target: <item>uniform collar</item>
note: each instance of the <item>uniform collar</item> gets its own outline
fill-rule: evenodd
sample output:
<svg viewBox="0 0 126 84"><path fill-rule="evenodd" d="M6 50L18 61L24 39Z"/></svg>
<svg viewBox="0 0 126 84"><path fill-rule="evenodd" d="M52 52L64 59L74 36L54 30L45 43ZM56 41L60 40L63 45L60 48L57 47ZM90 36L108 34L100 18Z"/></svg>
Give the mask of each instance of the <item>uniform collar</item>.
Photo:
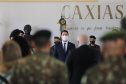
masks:
<svg viewBox="0 0 126 84"><path fill-rule="evenodd" d="M35 50L35 54L40 54L49 55L49 54L41 50L37 50L36 52Z"/></svg>
<svg viewBox="0 0 126 84"><path fill-rule="evenodd" d="M111 62L115 64L119 64L123 62L124 60L125 62L124 57L123 55L123 57L117 56L109 56L105 58L105 62Z"/></svg>

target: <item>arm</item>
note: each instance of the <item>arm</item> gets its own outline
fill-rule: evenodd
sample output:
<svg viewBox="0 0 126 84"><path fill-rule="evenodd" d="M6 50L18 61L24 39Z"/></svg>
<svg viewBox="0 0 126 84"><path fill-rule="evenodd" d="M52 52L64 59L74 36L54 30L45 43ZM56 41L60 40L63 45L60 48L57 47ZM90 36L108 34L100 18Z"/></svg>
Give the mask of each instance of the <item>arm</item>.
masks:
<svg viewBox="0 0 126 84"><path fill-rule="evenodd" d="M53 56L56 58L58 58L57 46L55 46L54 49Z"/></svg>
<svg viewBox="0 0 126 84"><path fill-rule="evenodd" d="M26 78L22 79L22 75L25 73L22 73L22 70L23 66L21 69L20 65L16 64L16 67L15 65L12 71L12 75L10 80L10 84L24 84L23 80Z"/></svg>
<svg viewBox="0 0 126 84"><path fill-rule="evenodd" d="M69 84L68 73L67 69L64 64L62 65L60 65L58 71L59 69L59 75L58 73L59 77L58 79L60 79L58 81L60 82L56 84Z"/></svg>
<svg viewBox="0 0 126 84"><path fill-rule="evenodd" d="M29 78L31 76L28 76L29 73L27 72L31 71L30 67L29 70L25 68L28 66L26 65L22 63L23 64L16 64L16 67L15 65L12 71L12 75L10 80L10 84L31 84L31 81L30 83ZM27 73L28 73L28 74L27 75Z"/></svg>
<svg viewBox="0 0 126 84"><path fill-rule="evenodd" d="M76 48L74 43L74 50Z"/></svg>
<svg viewBox="0 0 126 84"><path fill-rule="evenodd" d="M72 66L73 56L71 51L70 51L66 59L65 63L68 69L69 75L70 76L72 70Z"/></svg>

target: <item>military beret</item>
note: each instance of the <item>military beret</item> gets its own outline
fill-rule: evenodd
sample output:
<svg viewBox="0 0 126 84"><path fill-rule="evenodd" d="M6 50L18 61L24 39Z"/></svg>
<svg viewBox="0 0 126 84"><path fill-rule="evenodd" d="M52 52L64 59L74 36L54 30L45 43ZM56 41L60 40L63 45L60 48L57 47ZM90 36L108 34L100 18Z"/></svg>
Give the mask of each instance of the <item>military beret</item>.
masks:
<svg viewBox="0 0 126 84"><path fill-rule="evenodd" d="M61 40L59 37L55 36L54 39L57 39Z"/></svg>
<svg viewBox="0 0 126 84"><path fill-rule="evenodd" d="M89 37L92 38L96 39L96 37L92 35Z"/></svg>
<svg viewBox="0 0 126 84"><path fill-rule="evenodd" d="M21 29L20 31L19 29L20 33L23 33L24 35L24 33Z"/></svg>
<svg viewBox="0 0 126 84"><path fill-rule="evenodd" d="M18 29L16 29L12 31L9 37L15 37L19 35L20 34L20 30Z"/></svg>
<svg viewBox="0 0 126 84"><path fill-rule="evenodd" d="M114 40L118 38L125 38L126 34L124 31L112 31L104 35L100 38L101 41L112 40Z"/></svg>
<svg viewBox="0 0 126 84"><path fill-rule="evenodd" d="M51 35L51 32L47 30L40 30L38 31L34 34L32 38L33 40L37 38L43 38L50 39Z"/></svg>
<svg viewBox="0 0 126 84"><path fill-rule="evenodd" d="M116 31L114 32L120 31L118 29L114 29L111 31Z"/></svg>

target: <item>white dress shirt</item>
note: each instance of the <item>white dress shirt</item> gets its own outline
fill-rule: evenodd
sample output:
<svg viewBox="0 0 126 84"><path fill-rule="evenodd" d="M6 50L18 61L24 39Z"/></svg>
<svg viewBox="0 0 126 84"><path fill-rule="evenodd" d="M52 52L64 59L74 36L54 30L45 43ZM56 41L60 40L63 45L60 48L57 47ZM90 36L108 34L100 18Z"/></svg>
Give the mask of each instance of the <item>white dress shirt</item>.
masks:
<svg viewBox="0 0 126 84"><path fill-rule="evenodd" d="M63 48L64 50L64 43L66 43L65 46L66 49L65 49L67 52L68 42L69 41L65 42L62 41Z"/></svg>

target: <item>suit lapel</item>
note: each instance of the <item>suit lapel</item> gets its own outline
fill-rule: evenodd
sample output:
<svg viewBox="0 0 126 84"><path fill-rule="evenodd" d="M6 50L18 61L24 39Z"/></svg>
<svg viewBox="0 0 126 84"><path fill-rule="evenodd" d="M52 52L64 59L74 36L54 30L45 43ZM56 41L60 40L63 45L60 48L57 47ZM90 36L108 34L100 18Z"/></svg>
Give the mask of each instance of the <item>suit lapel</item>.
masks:
<svg viewBox="0 0 126 84"><path fill-rule="evenodd" d="M65 52L61 41L60 45L61 51L63 51L64 54Z"/></svg>
<svg viewBox="0 0 126 84"><path fill-rule="evenodd" d="M66 52L67 54L70 48L70 43L68 41L67 50Z"/></svg>

